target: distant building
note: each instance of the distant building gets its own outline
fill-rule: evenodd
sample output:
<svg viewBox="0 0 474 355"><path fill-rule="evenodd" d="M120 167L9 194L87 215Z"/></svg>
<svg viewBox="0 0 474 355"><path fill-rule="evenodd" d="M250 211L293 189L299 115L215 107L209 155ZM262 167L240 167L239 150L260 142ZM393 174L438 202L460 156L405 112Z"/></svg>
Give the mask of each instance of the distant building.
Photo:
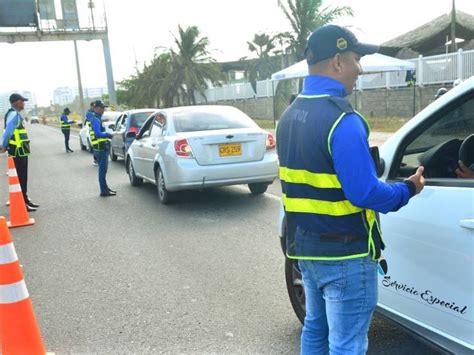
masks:
<svg viewBox="0 0 474 355"><path fill-rule="evenodd" d="M62 106L67 105L73 102L79 94L79 91L77 87L59 87L54 90L53 97L53 103ZM108 94L107 88L101 87L97 88L83 88L83 94L84 98L100 98L104 95Z"/></svg>
<svg viewBox="0 0 474 355"><path fill-rule="evenodd" d="M20 90L12 90L12 91L0 93L0 113L5 114L7 110L11 107L11 105L9 101L9 96L13 93L18 93L29 100L25 102L25 112L29 112L35 109L36 107L36 98L35 94L30 91Z"/></svg>

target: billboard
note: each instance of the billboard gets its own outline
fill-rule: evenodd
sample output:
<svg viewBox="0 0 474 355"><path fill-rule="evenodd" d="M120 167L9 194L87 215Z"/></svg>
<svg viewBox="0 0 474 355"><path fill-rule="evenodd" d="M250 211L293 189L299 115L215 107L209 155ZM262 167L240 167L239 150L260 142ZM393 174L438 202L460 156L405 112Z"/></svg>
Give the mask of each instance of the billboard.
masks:
<svg viewBox="0 0 474 355"><path fill-rule="evenodd" d="M0 27L32 27L37 26L36 7L35 0L0 0Z"/></svg>
<svg viewBox="0 0 474 355"><path fill-rule="evenodd" d="M55 20L56 18L56 14L54 0L38 0L39 11L41 20Z"/></svg>
<svg viewBox="0 0 474 355"><path fill-rule="evenodd" d="M63 18L64 28L67 29L79 29L79 24L77 8L76 4L76 0L61 0L61 5L63 14Z"/></svg>

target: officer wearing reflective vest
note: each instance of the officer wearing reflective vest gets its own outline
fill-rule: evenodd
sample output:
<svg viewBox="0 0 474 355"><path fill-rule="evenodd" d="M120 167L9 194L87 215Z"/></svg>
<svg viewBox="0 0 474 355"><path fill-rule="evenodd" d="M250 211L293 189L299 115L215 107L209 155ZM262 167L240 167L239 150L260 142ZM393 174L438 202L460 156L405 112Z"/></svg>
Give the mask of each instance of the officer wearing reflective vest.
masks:
<svg viewBox="0 0 474 355"><path fill-rule="evenodd" d="M94 102L94 112L92 116L89 132L92 146L96 157L98 161L98 177L101 197L115 196L117 192L108 187L106 180L106 176L108 167L108 160L110 148L110 140L113 136L106 132L101 119L106 106L102 101L98 100Z"/></svg>
<svg viewBox="0 0 474 355"><path fill-rule="evenodd" d="M69 108L66 107L63 112L63 113L60 118L60 122L61 130L64 136L65 140L65 145L66 153L73 152L73 151L69 146L70 131L71 125L75 123L75 121L69 121L68 116L70 112Z"/></svg>
<svg viewBox="0 0 474 355"><path fill-rule="evenodd" d="M287 221L287 257L297 260L302 273L306 302L306 316L301 337L301 354L363 354L368 350L367 334L371 318L377 302L377 263L384 245L376 213L395 211L408 203L409 199L421 191L424 185L421 167L404 182L389 184L378 180L368 144L369 126L366 120L354 110L345 97L351 93L358 76L362 72L360 61L362 56L376 52L379 47L360 43L351 31L338 26L328 25L319 28L309 36L305 53L310 75L305 78L303 91L282 115L277 132L277 148L280 165L279 171L282 188L282 198Z"/></svg>
<svg viewBox="0 0 474 355"><path fill-rule="evenodd" d="M86 114L85 121L84 119L84 124L88 126L90 129L91 123L91 122L94 112L94 102L90 102L90 107ZM93 165L96 166L98 165L97 158L95 154L93 154Z"/></svg>
<svg viewBox="0 0 474 355"><path fill-rule="evenodd" d="M11 104L11 108L7 112L4 118L4 127L5 129L2 138L2 145L0 148L1 153L8 151L8 155L13 157L25 204L28 211L34 211L40 206L32 202L28 197L27 191L28 169L28 157L30 153L30 141L24 125L25 121L20 113L24 108L24 102L29 100L19 94L15 93L10 95L9 100Z"/></svg>

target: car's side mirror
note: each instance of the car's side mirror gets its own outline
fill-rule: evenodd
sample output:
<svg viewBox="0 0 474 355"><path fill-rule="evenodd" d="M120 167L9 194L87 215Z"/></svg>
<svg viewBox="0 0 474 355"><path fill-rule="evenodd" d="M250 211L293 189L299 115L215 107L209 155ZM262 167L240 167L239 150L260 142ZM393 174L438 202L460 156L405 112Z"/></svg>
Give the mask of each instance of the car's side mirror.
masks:
<svg viewBox="0 0 474 355"><path fill-rule="evenodd" d="M115 125L113 124L112 123L109 127L110 130L115 130Z"/></svg>
<svg viewBox="0 0 474 355"><path fill-rule="evenodd" d="M385 168L385 164L384 160L380 158L379 149L377 146L373 146L375 147L370 147L370 153L374 162L376 171L378 177L380 177L383 175Z"/></svg>
<svg viewBox="0 0 474 355"><path fill-rule="evenodd" d="M128 138L135 139L137 135L136 132L132 131L128 131L130 132L127 132L125 136L127 137L125 138Z"/></svg>

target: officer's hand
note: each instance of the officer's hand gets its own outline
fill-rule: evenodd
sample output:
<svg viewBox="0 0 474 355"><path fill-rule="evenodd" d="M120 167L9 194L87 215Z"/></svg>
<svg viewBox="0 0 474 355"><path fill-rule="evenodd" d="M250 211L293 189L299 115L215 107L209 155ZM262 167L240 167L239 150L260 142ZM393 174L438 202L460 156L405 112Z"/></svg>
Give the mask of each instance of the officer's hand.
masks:
<svg viewBox="0 0 474 355"><path fill-rule="evenodd" d="M415 185L416 189L416 194L420 193L424 187L425 183L425 179L422 174L423 174L424 168L423 166L419 166L415 174L407 178L407 180L408 180L412 181Z"/></svg>
<svg viewBox="0 0 474 355"><path fill-rule="evenodd" d="M461 161L459 161L458 164L459 164L459 168L455 170L456 175L461 178L465 178L472 179L474 178L474 171L470 169Z"/></svg>

